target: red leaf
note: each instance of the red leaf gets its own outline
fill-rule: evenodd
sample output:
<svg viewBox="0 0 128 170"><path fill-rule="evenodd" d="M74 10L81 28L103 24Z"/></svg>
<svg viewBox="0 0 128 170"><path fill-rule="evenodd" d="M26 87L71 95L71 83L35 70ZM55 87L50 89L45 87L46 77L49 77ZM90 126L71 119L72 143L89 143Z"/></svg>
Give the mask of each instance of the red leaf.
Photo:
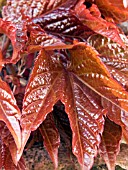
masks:
<svg viewBox="0 0 128 170"><path fill-rule="evenodd" d="M16 106L16 101L13 95L11 90L7 84L3 81L0 79L0 109L1 114L0 115L0 120L4 121L6 124L9 130L14 138L16 144L18 149L20 149L21 145L21 132L19 123L20 115L20 109L19 111L17 104Z"/></svg>
<svg viewBox="0 0 128 170"><path fill-rule="evenodd" d="M93 32L93 31L86 26L76 17L76 13L73 11L65 9L59 8L59 9L52 11L49 13L42 16L37 17L32 20L34 23L38 24L47 32L56 36L57 36L62 39L64 37L68 37L68 35L70 39L73 38L73 39L76 38L86 39L95 32Z"/></svg>
<svg viewBox="0 0 128 170"><path fill-rule="evenodd" d="M54 104L59 100L62 93L63 84L64 78L63 72L61 64L59 64L59 58L52 51L50 52L45 52L43 49L39 54L39 55L35 63L35 65L28 83L25 96L24 98L22 115L21 124L23 130L22 135L22 149L23 149L29 137L31 131L35 130L44 120L46 118L47 114L51 112Z"/></svg>
<svg viewBox="0 0 128 170"><path fill-rule="evenodd" d="M88 40L89 44L95 48L99 53L102 60L106 65L109 71L114 78L115 79L127 90L128 90L128 70L127 72L128 64L128 38L123 35L121 35L124 42L126 46L126 49L123 48L116 43L115 43L104 37L100 35L92 35Z"/></svg>
<svg viewBox="0 0 128 170"><path fill-rule="evenodd" d="M21 33L20 30L18 33L17 27L16 29L15 25L8 21L5 21L0 18L0 33L6 34L11 41L13 48L13 54L10 62L13 62L14 63L19 60L20 56L20 51L22 48L24 44L24 40L25 41L24 39L21 43L18 37L22 35L17 35ZM6 61L5 62L6 64Z"/></svg>
<svg viewBox="0 0 128 170"><path fill-rule="evenodd" d="M128 20L128 1L126 0L95 0L95 2L104 16L108 17L112 17L117 23L122 22Z"/></svg>
<svg viewBox="0 0 128 170"><path fill-rule="evenodd" d="M120 143L122 135L122 132L121 127L108 119L106 119L105 124L104 131L102 137L102 139L99 150L100 154L105 161L107 165L108 169L109 170L115 170L115 167L116 157L119 152L120 147Z"/></svg>
<svg viewBox="0 0 128 170"><path fill-rule="evenodd" d="M13 163L10 152L8 148L5 144L4 145L1 139L0 140L0 161L2 165L2 167L6 170L25 170L26 169L25 164L23 157L21 158L17 165L17 166Z"/></svg>
<svg viewBox="0 0 128 170"><path fill-rule="evenodd" d="M109 38L115 42L116 42L122 46L124 46L124 44L119 35L119 31L117 26L114 23L108 22L102 18L100 17L102 16L96 17L94 12L94 16L91 12L92 11L98 10L97 6L94 5L94 3L90 9L85 8L87 7L86 6L80 3L80 4L76 6L75 10L80 20L92 30L97 33L102 35L108 38Z"/></svg>
<svg viewBox="0 0 128 170"><path fill-rule="evenodd" d="M7 20L11 20L15 22L17 22L18 17L20 17L21 13L25 16L28 16L29 18L33 18L45 13L53 10L60 7L65 8L71 8L76 5L77 0L60 0L56 1L54 0L44 1L32 0L34 1L29 0L25 1L19 0L8 0L7 3L6 7L3 10L3 14L5 19Z"/></svg>
<svg viewBox="0 0 128 170"><path fill-rule="evenodd" d="M93 92L89 91L87 87L81 82L72 74L66 70L65 70L68 63L65 63L63 56L58 53L56 55L51 52L46 52L42 51L38 57L29 82L26 92L24 100L22 117L21 121L21 125L23 130L22 136L23 142L22 140L23 148L29 136L31 131L36 129L46 117L47 114L51 111L54 104L60 99L65 103L66 109L70 122L73 133L73 152L77 157L79 162L83 168L85 167L89 169L92 166L94 157L97 153L97 147L100 142L100 138L99 133L102 133L104 120L102 115L103 115L102 109L101 109L99 104L90 95L94 96ZM81 127L84 126L84 129ZM84 130L86 127L86 131ZM79 87L82 86L82 88Z"/></svg>
<svg viewBox="0 0 128 170"><path fill-rule="evenodd" d="M46 149L48 152L54 164L55 168L55 170L58 166L58 148L60 143L60 139L57 128L56 128L53 117L52 113L49 113L44 121L39 128L40 131L42 136L43 136L44 140L44 145L46 148Z"/></svg>
<svg viewBox="0 0 128 170"><path fill-rule="evenodd" d="M74 154L77 158L79 163L80 163L82 169L90 170L91 166L92 168L94 158L97 154L97 147L99 146L100 142L100 135L98 134L102 134L104 124L104 120L103 115L105 113L102 109L102 108L98 102L95 97L96 94L93 92L72 73L69 73L66 77L66 82L69 82L66 86L62 100L62 101L65 105L65 110L68 115L73 135L72 140L72 150Z"/></svg>
<svg viewBox="0 0 128 170"><path fill-rule="evenodd" d="M88 46L87 46L83 43L80 44L82 45L78 45L74 46L73 50L70 50L71 55L72 57L72 61L70 69L75 75L76 73L76 77L80 80L87 86L93 90L98 94L105 98L109 101L116 105L116 106L121 108L125 110L126 111L128 111L128 107L127 103L128 99L128 94L122 86L117 83L118 82L114 80L104 64L103 64L101 60L98 56L99 55L92 47Z"/></svg>
<svg viewBox="0 0 128 170"><path fill-rule="evenodd" d="M117 124L121 126L123 135L125 138L126 142L128 142L128 130L127 126L128 122L128 112L123 111L119 108L108 101L102 98L102 106L106 109L108 110L107 115L110 120L113 121Z"/></svg>

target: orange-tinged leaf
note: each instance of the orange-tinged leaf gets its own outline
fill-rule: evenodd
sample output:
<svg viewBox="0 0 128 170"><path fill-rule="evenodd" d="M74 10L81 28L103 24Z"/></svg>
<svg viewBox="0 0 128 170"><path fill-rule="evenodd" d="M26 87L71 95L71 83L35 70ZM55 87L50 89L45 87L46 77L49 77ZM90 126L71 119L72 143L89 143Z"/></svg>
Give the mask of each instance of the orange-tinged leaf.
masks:
<svg viewBox="0 0 128 170"><path fill-rule="evenodd" d="M81 4L77 5L75 10L78 17L83 23L83 24L87 25L90 29L97 33L102 35L108 38L109 38L115 42L116 42L122 46L124 46L124 44L122 40L119 35L119 31L117 26L114 23L108 22L99 16L100 17L95 16L95 14L91 13L91 11L95 11L95 7L98 10L97 6L93 4L91 8L89 9L86 8L86 6L80 3Z"/></svg>
<svg viewBox="0 0 128 170"><path fill-rule="evenodd" d="M102 136L102 140L100 144L99 150L100 154L105 161L107 165L108 169L109 170L115 170L115 167L116 157L119 151L120 147L120 143L122 136L122 132L121 127L108 119L105 120L105 125L104 130Z"/></svg>
<svg viewBox="0 0 128 170"><path fill-rule="evenodd" d="M70 67L69 70L73 72L78 79L80 80L87 86L93 90L98 94L105 98L117 106L121 108L126 111L128 111L128 94L122 86L118 84L118 82L114 80L104 64L98 56L99 54L91 47L82 43L80 44L82 45L77 45L71 50L70 51L72 57L71 58L72 62Z"/></svg>
<svg viewBox="0 0 128 170"><path fill-rule="evenodd" d="M127 90L128 88L128 69L127 71L128 65L128 39L123 34L122 37L124 42L126 46L126 49L125 49L117 44L117 43L110 41L110 39L108 39L100 35L92 35L88 40L89 44L94 47L99 52L100 56L100 57L107 67L110 73L114 78L115 79Z"/></svg>
<svg viewBox="0 0 128 170"><path fill-rule="evenodd" d="M104 16L109 17L111 17L118 23L128 20L128 1L126 0L95 0L95 2Z"/></svg>
<svg viewBox="0 0 128 170"><path fill-rule="evenodd" d="M0 78L0 95L1 93L0 98L0 120L4 121L6 124L14 139L18 149L20 149L21 145L21 131L19 123L20 115L20 111L17 105L16 106L16 101L13 95L11 90L7 84L3 81Z"/></svg>
<svg viewBox="0 0 128 170"><path fill-rule="evenodd" d="M44 142L43 143L50 156L52 161L53 161L55 169L58 167L58 148L60 143L60 139L57 128L56 128L54 120L52 113L53 112L49 113L44 121L39 128L39 129L44 140Z"/></svg>
<svg viewBox="0 0 128 170"><path fill-rule="evenodd" d="M97 153L97 147L100 142L100 134L103 130L104 121L103 116L104 112L102 108L95 97L94 93L87 87L77 78L76 78L73 73L67 71L68 64L70 65L69 61L65 62L66 61L64 57L61 53L54 54L51 50L51 52L46 51L46 52L42 50L39 55L30 78L26 92L23 105L23 111L22 115L21 124L23 130L22 135L22 150L26 143L31 131L35 130L45 119L48 113L52 110L53 106L58 100L63 100L61 101L65 104L65 108L69 118L73 135L73 153L77 156L78 160L81 165L83 169L88 169L92 167L94 157ZM92 95L93 97L89 96Z"/></svg>

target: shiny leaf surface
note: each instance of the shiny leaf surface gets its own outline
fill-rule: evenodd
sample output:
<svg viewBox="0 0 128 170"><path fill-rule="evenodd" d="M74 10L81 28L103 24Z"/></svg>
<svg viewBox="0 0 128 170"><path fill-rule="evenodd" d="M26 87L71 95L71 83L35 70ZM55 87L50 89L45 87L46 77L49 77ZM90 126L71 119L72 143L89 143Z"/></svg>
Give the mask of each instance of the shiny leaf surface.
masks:
<svg viewBox="0 0 128 170"><path fill-rule="evenodd" d="M21 147L24 147L29 136L31 131L36 129L42 122L46 118L47 114L51 112L54 104L60 99L60 96L62 92L64 79L62 69L62 65L58 63L59 61L59 57L52 52L47 52L43 51L41 51L35 63L35 66L32 73L27 87L23 105L23 110L22 114L21 125L23 129L22 137L23 141L22 142L23 146Z"/></svg>
<svg viewBox="0 0 128 170"><path fill-rule="evenodd" d="M65 63L65 59L63 55L58 54L56 55L51 52L46 52L42 51L38 57L29 82L25 96L24 101L21 123L23 130L22 139L23 137L23 146L24 146L29 136L31 131L36 129L39 125L46 117L46 116L50 111L55 103L60 99L65 104L65 108L68 115L71 127L73 134L73 152L77 157L79 162L83 168L88 168L88 169L92 166L94 157L97 153L97 147L100 142L100 138L99 134L102 133L104 120L102 116L104 113L100 105L95 99L91 98L90 93L94 96L93 92L90 92L88 88L77 78L71 73L65 70L68 66L68 63ZM86 128L86 131L83 130Z"/></svg>
<svg viewBox="0 0 128 170"><path fill-rule="evenodd" d="M108 119L106 119L105 124L104 131L102 136L102 140L100 144L99 150L100 154L105 161L107 165L108 169L109 170L115 170L115 167L116 157L119 151L120 145L120 143L122 135L121 127Z"/></svg>
<svg viewBox="0 0 128 170"><path fill-rule="evenodd" d="M117 83L118 82L114 80L109 72L106 68L106 67L102 62L100 58L98 57L99 55L92 47L88 46L83 43L80 44L82 45L76 45L73 50L70 50L71 56L72 56L71 60L71 67L68 69L71 71L75 74L76 77L84 83L90 88L100 95L119 107L120 107L126 111L128 110L128 106L127 104L128 98L128 94L122 86Z"/></svg>
<svg viewBox="0 0 128 170"><path fill-rule="evenodd" d="M0 95L1 93L0 98L0 120L4 121L6 124L11 133L14 138L15 141L18 148L19 150L21 146L21 131L19 123L20 115L20 111L17 105L16 106L16 101L13 95L11 90L7 84L3 81L0 78Z"/></svg>
<svg viewBox="0 0 128 170"><path fill-rule="evenodd" d="M95 2L101 11L103 15L107 17L111 17L118 23L128 20L128 4L127 0L95 0Z"/></svg>
<svg viewBox="0 0 128 170"><path fill-rule="evenodd" d="M83 24L87 25L90 29L97 33L102 35L108 38L109 38L115 42L116 42L122 46L124 46L124 44L122 40L119 35L119 31L117 26L114 23L108 22L102 18L101 19L101 14L99 14L101 12L98 12L98 17L97 16L96 17L97 13L95 15L95 11L99 10L98 9L97 6L93 4L91 8L89 9L86 8L86 6L80 3L81 4L77 5L75 10L78 17L83 23Z"/></svg>
<svg viewBox="0 0 128 170"><path fill-rule="evenodd" d="M99 53L102 60L106 65L111 75L127 90L128 88L128 38L123 35L122 34L122 38L126 46L126 48L125 49L120 46L116 43L112 42L111 40L99 35L92 35L88 40L89 44L95 48Z"/></svg>
<svg viewBox="0 0 128 170"><path fill-rule="evenodd" d="M40 25L45 31L49 33L60 37L61 39L61 35L63 37L68 36L66 37L72 38L76 37L77 38L86 39L91 35L94 33L94 32L82 23L76 16L75 12L70 10L60 8L60 9L55 10L50 13L46 14L42 16L37 17L33 19L33 22Z"/></svg>
<svg viewBox="0 0 128 170"><path fill-rule="evenodd" d="M7 0L7 4L3 12L3 14L6 20L16 20L13 22L17 22L17 18L19 17L22 12L23 14L24 15L30 17L28 18L33 18L44 14L45 13L51 12L53 10L60 7L63 8L70 8L74 7L77 1L78 0L45 0L47 1L31 0L26 1L20 0ZM24 12L23 10L24 8Z"/></svg>
<svg viewBox="0 0 128 170"><path fill-rule="evenodd" d="M5 21L0 18L0 33L6 34L11 41L13 48L13 54L11 60L11 62L15 62L18 61L19 57L20 59L20 51L22 48L24 44L24 42L20 42L18 37L21 35L17 35L21 33L20 30L18 33L18 31L15 26L15 25L8 21Z"/></svg>
<svg viewBox="0 0 128 170"><path fill-rule="evenodd" d="M72 138L72 150L74 154L77 158L79 163L80 163L82 170L87 169L85 170L89 170L92 167L94 158L97 154L97 147L99 146L100 140L100 134L102 134L104 123L104 119L102 115L106 113L102 110L102 108L94 96L95 96L95 93L94 93L83 83L76 77L71 73L69 73L69 74L66 78L66 82L69 82L66 87L62 101L65 105L65 110L68 115L69 120L73 135Z"/></svg>
<svg viewBox="0 0 128 170"><path fill-rule="evenodd" d="M52 112L50 113L49 113L44 121L41 125L39 129L43 138L44 138L44 145L50 156L52 161L53 161L55 169L58 167L58 150L60 142L60 139L57 128L56 128Z"/></svg>

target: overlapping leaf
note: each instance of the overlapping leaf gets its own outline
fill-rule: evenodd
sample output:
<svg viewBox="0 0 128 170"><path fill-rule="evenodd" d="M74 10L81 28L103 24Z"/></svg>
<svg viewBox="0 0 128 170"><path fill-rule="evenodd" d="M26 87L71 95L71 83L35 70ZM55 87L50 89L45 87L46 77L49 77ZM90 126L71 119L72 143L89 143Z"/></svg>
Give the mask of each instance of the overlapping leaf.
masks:
<svg viewBox="0 0 128 170"><path fill-rule="evenodd" d="M50 156L52 161L53 161L55 169L58 167L58 148L60 143L60 139L57 128L56 128L52 112L50 113L49 113L44 121L41 125L39 129L43 138L44 138L44 143L43 141L45 148L46 146L46 149L48 152Z"/></svg>
<svg viewBox="0 0 128 170"><path fill-rule="evenodd" d="M42 16L37 17L33 19L33 22L38 24L47 32L54 35L59 36L59 38L62 38L67 36L69 38L73 38L75 37L79 39L86 39L91 35L94 33L94 32L82 23L76 16L75 12L62 8L60 8Z"/></svg>
<svg viewBox="0 0 128 170"><path fill-rule="evenodd" d="M80 163L82 170L87 169L85 170L89 170L92 167L94 158L97 154L97 147L99 146L100 140L100 135L98 134L102 134L104 124L104 120L103 115L105 113L99 103L94 96L96 95L96 94L92 92L89 88L85 86L85 84L78 79L73 73L69 73L66 77L66 82L68 82L68 84L66 84L66 88L64 92L64 94L62 98L62 101L65 105L65 110L68 115L73 135L72 138L72 150L74 154L77 158L79 163Z"/></svg>
<svg viewBox="0 0 128 170"><path fill-rule="evenodd" d="M11 133L4 122L2 121L0 121L0 137L2 142L8 149L10 153L12 158L10 159L12 159L14 164L17 165L17 164L19 160L18 155L17 154L18 150L13 137L11 134ZM5 156L6 158L6 155Z"/></svg>
<svg viewBox="0 0 128 170"><path fill-rule="evenodd" d="M116 157L119 151L121 138L122 136L122 132L121 127L108 119L107 120L106 118L105 123L104 131L102 135L102 140L100 144L99 150L100 154L105 161L107 165L108 169L109 170L115 170L115 167Z"/></svg>
<svg viewBox="0 0 128 170"><path fill-rule="evenodd" d="M65 103L66 109L70 122L73 133L73 152L77 157L82 167L85 168L85 167L89 169L92 166L94 157L97 152L97 147L100 142L100 138L99 133L102 133L104 120L102 116L104 112L102 110L95 100L89 96L91 92L88 92L88 88L81 82L75 77L66 71L65 69L67 65L64 62L61 57L57 55L53 55L53 53L47 52L42 51L38 57L37 61L36 61L34 69L29 82L24 100L23 111L21 123L23 130L23 146L24 146L29 136L31 131L36 129L39 125L46 117L47 114L51 111L53 106L57 100L61 99ZM81 127L84 126L84 129ZM86 131L83 130L86 128ZM86 93L82 92L86 91ZM82 98L80 97L82 94ZM93 145L91 144L93 141ZM88 107L85 109L83 108ZM79 87L82 86L82 88Z"/></svg>
<svg viewBox="0 0 128 170"><path fill-rule="evenodd" d="M122 110L105 99L102 98L102 105L105 109L109 110L108 111L107 115L110 120L115 122L117 124L121 126L122 130L122 132L127 142L128 140L128 130L127 126L128 122L128 112L126 112Z"/></svg>
<svg viewBox="0 0 128 170"><path fill-rule="evenodd" d="M60 95L62 94L63 84L64 78L61 64L59 64L59 57L52 52L47 53L43 51L41 51L36 62L35 61L35 66L32 73L27 87L23 105L23 110L21 122L21 125L23 129L22 138L22 145L23 143L22 149L24 146L29 136L31 131L36 129L42 122L46 118L47 114L51 112L54 104L60 99Z"/></svg>
<svg viewBox="0 0 128 170"><path fill-rule="evenodd" d="M122 22L128 20L128 10L127 1L125 0L95 0L95 2L100 10L101 10L102 14L107 17L112 17L117 23Z"/></svg>
<svg viewBox="0 0 128 170"><path fill-rule="evenodd" d="M19 111L17 104L16 106L16 102L11 90L7 84L3 81L0 78L0 95L1 93L0 98L0 120L4 121L6 124L13 137L18 148L19 150L21 146L21 131L19 123L20 115L20 109Z"/></svg>
<svg viewBox="0 0 128 170"><path fill-rule="evenodd" d="M94 47L100 53L100 57L102 60L106 65L109 71L114 78L127 90L128 88L128 39L123 34L122 37L124 42L126 46L126 48L125 49L120 46L116 43L115 43L104 37L99 35L92 35L88 40L89 44Z"/></svg>
<svg viewBox="0 0 128 170"><path fill-rule="evenodd" d="M81 44L80 46L78 45L75 46L73 50L70 51L72 58L72 63L70 69L76 76L77 78L83 82L89 87L93 90L100 95L113 103L119 107L120 107L126 111L128 111L128 107L127 103L128 99L128 94L122 86L118 84L118 82L113 79L111 75L106 68L106 67L98 56L99 55L92 47Z"/></svg>
<svg viewBox="0 0 128 170"><path fill-rule="evenodd" d="M95 32L104 36L111 39L112 40L116 42L122 46L124 46L124 44L119 35L119 31L117 27L114 23L108 22L102 18L101 19L101 15L99 11L98 10L97 6L93 4L90 9L87 9L86 6L81 3L80 3L76 6L75 10L78 17L83 23L84 24L86 25Z"/></svg>
<svg viewBox="0 0 128 170"><path fill-rule="evenodd" d="M8 147L3 143L1 139L0 140L0 162L1 162L0 166L1 170L3 168L6 170L25 170L26 168L25 167L25 163L23 157L21 158L16 167L15 163L14 165L12 158Z"/></svg>
<svg viewBox="0 0 128 170"><path fill-rule="evenodd" d="M6 20L16 20L13 22L17 22L17 18L22 14L29 17L29 18L33 18L41 15L45 13L47 13L55 9L60 7L65 8L71 8L76 5L77 0L46 0L47 1L31 0L24 1L20 0L7 0L7 4L3 11L3 15Z"/></svg>
<svg viewBox="0 0 128 170"><path fill-rule="evenodd" d="M8 21L5 21L0 18L0 33L6 34L9 38L11 41L13 48L13 54L11 58L11 61L9 62L15 62L20 58L19 54L20 56L20 51L22 48L25 42L25 40L21 42L20 43L19 36L20 36L22 35L17 35L21 33L20 30L18 33L18 31L15 26L15 25ZM5 60L5 62L3 57L2 61L3 63L6 62L4 63L8 62Z"/></svg>

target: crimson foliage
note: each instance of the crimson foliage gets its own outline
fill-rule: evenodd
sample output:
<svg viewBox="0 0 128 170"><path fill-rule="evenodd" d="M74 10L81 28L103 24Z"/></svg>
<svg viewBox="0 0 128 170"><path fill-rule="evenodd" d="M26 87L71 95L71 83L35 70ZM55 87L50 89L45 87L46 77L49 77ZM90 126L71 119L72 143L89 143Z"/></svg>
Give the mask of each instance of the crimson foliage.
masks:
<svg viewBox="0 0 128 170"><path fill-rule="evenodd" d="M109 170L114 169L116 157L119 151L119 147L122 136L128 141L128 91L128 41L127 36L116 25L122 22L128 20L128 2L121 0L31 0L25 1L23 0L7 0L7 4L2 9L2 17L0 20L0 32L3 39L0 50L0 68L1 72L0 87L0 152L0 167L4 167L5 170L26 169L22 156L23 151L32 131L34 131L39 127L40 132L44 140L44 144L53 162L56 170L58 166L58 149L60 142L60 138L58 130L56 127L56 114L58 114L62 126L65 112L68 116L72 133L72 152L77 158L82 170L90 170L98 151L104 159L107 165ZM53 107L59 107L59 104L65 107L65 111L53 111ZM13 48L12 55L8 48ZM64 127L62 134L66 133L65 126Z"/></svg>

